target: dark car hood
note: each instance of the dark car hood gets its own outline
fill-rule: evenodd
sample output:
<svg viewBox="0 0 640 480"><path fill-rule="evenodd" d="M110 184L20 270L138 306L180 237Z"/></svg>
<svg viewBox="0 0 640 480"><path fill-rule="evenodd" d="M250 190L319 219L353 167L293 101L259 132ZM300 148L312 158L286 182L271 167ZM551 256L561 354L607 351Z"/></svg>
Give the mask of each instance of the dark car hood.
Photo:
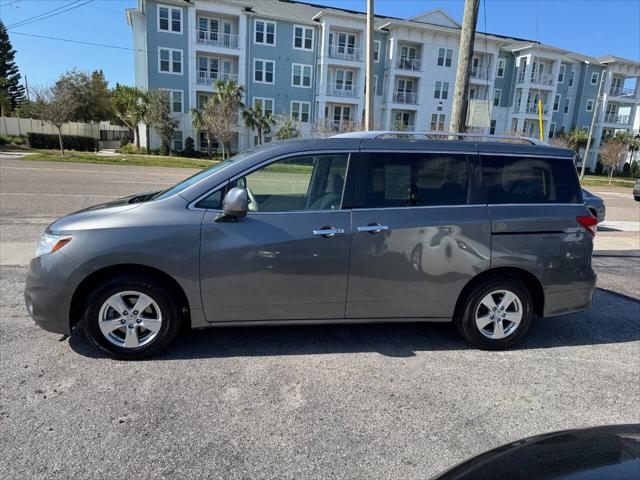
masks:
<svg viewBox="0 0 640 480"><path fill-rule="evenodd" d="M113 201L89 207L61 218L53 222L47 229L48 232L55 233L91 228L96 220L137 208L140 206L154 194L153 192L149 192L120 198Z"/></svg>
<svg viewBox="0 0 640 480"><path fill-rule="evenodd" d="M632 425L617 425L556 432L523 439L491 450L458 465L434 478L434 480L469 480L494 478L501 479L578 480L606 479L610 480L640 478L640 424Z"/></svg>

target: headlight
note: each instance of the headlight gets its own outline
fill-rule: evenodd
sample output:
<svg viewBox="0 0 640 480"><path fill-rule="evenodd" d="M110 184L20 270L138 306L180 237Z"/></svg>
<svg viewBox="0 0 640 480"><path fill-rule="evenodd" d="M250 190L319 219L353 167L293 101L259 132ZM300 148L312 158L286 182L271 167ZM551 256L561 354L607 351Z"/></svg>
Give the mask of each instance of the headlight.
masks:
<svg viewBox="0 0 640 480"><path fill-rule="evenodd" d="M60 249L70 242L74 237L71 235L57 235L45 233L41 237L36 248L36 257L46 255L54 252Z"/></svg>

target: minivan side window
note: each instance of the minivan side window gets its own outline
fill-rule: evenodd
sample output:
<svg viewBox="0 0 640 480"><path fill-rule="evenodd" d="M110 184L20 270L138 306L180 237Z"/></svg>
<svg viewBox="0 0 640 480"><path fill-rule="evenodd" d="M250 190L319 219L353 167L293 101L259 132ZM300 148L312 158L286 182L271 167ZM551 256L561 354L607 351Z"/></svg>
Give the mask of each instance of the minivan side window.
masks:
<svg viewBox="0 0 640 480"><path fill-rule="evenodd" d="M349 154L345 153L327 153L329 154L305 155L288 158L271 163L231 182L226 190L235 187L247 188L249 196L249 212L275 212L328 210L341 208L342 198ZM220 191L214 193L198 204L199 208L220 209L224 193Z"/></svg>
<svg viewBox="0 0 640 480"><path fill-rule="evenodd" d="M497 156L482 156L482 163L484 183L488 204L526 204L549 203L579 203L581 197L579 184L575 167L571 159Z"/></svg>
<svg viewBox="0 0 640 480"><path fill-rule="evenodd" d="M381 152L368 155L368 171L363 206L365 208L409 207L416 206L467 205L469 175L465 155L449 154L394 152Z"/></svg>

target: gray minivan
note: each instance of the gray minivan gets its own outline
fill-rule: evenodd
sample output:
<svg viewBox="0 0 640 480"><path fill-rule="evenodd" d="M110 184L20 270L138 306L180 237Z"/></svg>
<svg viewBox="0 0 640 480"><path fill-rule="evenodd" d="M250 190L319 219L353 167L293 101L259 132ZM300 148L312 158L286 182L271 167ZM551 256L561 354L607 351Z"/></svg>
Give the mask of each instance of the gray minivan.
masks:
<svg viewBox="0 0 640 480"><path fill-rule="evenodd" d="M369 132L319 139L277 142L230 158L162 192L137 195L72 214L51 224L41 239L27 277L25 299L30 316L44 329L67 335L80 324L93 344L117 358L140 358L158 352L174 339L182 323L191 327L373 322L452 321L466 340L483 349L504 349L522 338L535 315L548 317L589 308L596 280L591 261L596 222L584 204L574 162L574 152L523 139L464 137L449 139L435 135Z"/></svg>

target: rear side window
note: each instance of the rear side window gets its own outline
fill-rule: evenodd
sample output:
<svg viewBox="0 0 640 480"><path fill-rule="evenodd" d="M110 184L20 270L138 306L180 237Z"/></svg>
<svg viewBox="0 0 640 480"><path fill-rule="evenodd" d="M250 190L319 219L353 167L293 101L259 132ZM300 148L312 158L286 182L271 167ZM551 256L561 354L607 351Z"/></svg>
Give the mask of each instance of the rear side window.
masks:
<svg viewBox="0 0 640 480"><path fill-rule="evenodd" d="M367 164L367 176L363 207L372 208L453 205L463 205L467 203L469 176L465 155L393 152L369 153Z"/></svg>
<svg viewBox="0 0 640 480"><path fill-rule="evenodd" d="M495 156L482 156L484 184L489 204L528 204L551 203L580 203L580 188L575 167L571 159Z"/></svg>

